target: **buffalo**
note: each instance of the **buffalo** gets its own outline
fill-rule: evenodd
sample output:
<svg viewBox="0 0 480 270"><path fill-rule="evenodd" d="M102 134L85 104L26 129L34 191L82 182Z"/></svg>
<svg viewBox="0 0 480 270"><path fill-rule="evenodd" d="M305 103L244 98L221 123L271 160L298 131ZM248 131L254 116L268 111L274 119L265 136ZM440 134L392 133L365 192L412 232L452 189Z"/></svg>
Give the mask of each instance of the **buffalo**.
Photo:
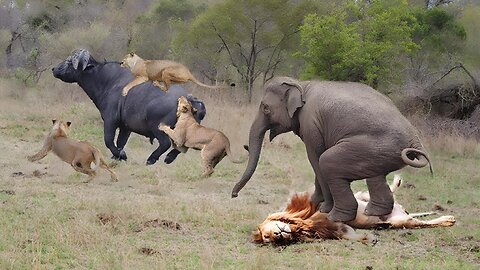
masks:
<svg viewBox="0 0 480 270"><path fill-rule="evenodd" d="M132 132L148 137L151 143L156 138L160 146L147 158L147 165L154 164L159 158L164 153L171 147L171 142L168 136L157 127L162 123L173 127L176 122L177 101L180 96L186 96L196 110L195 117L199 124L206 114L206 109L204 103L186 92L184 88L178 85L172 85L168 92L161 91L150 82L146 82L136 86L130 90L127 96L122 96L122 88L135 78L129 69L121 67L119 62L97 62L85 48L74 51L67 59L52 68L53 76L67 83L77 83L85 92L93 102L99 111L104 123L104 142L113 155L113 159L126 160L127 156L123 148L126 144L131 133ZM172 149L165 158L165 163L171 163L180 152L176 149ZM116 143L114 141L117 129L119 130Z"/></svg>

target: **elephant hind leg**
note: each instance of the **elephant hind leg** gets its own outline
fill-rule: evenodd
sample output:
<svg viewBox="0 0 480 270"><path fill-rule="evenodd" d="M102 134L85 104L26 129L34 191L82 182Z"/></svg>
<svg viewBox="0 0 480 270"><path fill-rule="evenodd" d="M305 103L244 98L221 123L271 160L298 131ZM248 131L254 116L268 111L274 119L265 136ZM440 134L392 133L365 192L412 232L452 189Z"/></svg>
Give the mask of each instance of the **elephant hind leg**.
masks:
<svg viewBox="0 0 480 270"><path fill-rule="evenodd" d="M386 176L384 175L374 177L366 179L367 184L370 196L370 199L366 207L365 211L365 215L374 216L379 216L386 215L391 213L394 205L394 201L392 192L386 181Z"/></svg>

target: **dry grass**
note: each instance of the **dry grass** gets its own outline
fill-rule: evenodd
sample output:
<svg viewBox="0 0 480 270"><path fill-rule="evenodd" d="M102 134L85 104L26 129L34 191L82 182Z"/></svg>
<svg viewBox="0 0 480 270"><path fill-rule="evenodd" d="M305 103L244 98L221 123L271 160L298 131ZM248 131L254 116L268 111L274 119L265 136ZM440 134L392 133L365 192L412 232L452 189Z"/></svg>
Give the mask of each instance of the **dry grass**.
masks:
<svg viewBox="0 0 480 270"><path fill-rule="evenodd" d="M435 178L430 177L427 169L405 169L403 174L409 185L398 191L397 198L409 211L426 211L439 206L443 208L442 214L454 214L459 222L453 228L420 230L379 231L380 242L374 247L346 241L319 241L284 247L255 246L249 242L250 232L270 213L284 206L290 193L310 189L313 184L313 175L301 141L291 134L282 135L272 143L266 143L257 171L238 198L230 199L231 190L246 164L233 164L227 159L221 162L210 179L200 179L201 171L199 153L194 150L182 155L170 166L160 161L155 166L144 166L146 159L155 148L143 137L134 134L125 148L130 160L114 164L120 179L118 183L110 183L108 174L102 171L96 179L88 184L82 183L86 176L78 174L51 154L39 162L30 163L24 157L39 149L44 135L49 130L52 117L73 121L72 136L93 142L106 156L110 155L103 143L102 122L97 111L78 86L65 84L46 79L35 89L28 89L6 80L0 80L0 231L0 269L152 269L339 269L393 269L478 269L480 262L480 214L478 200L480 189L479 152L478 143L456 137L441 136L426 139L426 146L431 151L436 173ZM256 112L256 105L245 105L224 93L216 95L197 88L195 94L206 101L208 113L204 124L222 131L231 139L234 155L246 155L241 146L247 142L249 126ZM366 188L360 180L353 184L355 190Z"/></svg>

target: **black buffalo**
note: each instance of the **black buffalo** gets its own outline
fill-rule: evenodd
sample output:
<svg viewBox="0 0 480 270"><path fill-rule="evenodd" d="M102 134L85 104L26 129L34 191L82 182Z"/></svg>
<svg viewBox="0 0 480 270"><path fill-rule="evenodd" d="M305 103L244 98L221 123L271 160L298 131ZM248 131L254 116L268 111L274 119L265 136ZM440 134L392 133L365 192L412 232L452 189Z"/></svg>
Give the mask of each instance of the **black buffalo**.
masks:
<svg viewBox="0 0 480 270"><path fill-rule="evenodd" d="M147 164L154 164L164 152L170 148L171 144L170 140L166 134L158 129L160 122L174 127L176 120L177 103L180 96L186 96L197 110L195 117L199 123L204 117L206 110L203 102L190 95L180 85L173 85L168 92L161 91L150 82L146 82L131 89L126 97L122 96L122 90L125 85L135 78L129 70L124 68L117 62L97 62L86 49L75 50L66 60L52 68L53 76L67 83L77 83L88 95L98 109L104 122L104 140L106 145L115 159L126 160L127 156L123 149L126 144L131 132L148 137L152 143L155 138L159 141L159 147L147 158ZM172 162L180 152L173 148L164 159L166 163ZM119 129L116 146L114 140L117 129Z"/></svg>

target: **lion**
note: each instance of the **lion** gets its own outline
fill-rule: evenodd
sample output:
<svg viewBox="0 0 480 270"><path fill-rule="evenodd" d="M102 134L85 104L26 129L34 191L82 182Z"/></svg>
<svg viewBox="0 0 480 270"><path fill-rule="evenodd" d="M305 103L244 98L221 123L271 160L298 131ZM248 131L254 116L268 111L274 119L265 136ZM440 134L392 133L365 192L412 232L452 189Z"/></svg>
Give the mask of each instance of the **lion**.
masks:
<svg viewBox="0 0 480 270"><path fill-rule="evenodd" d="M52 130L50 132L46 137L42 149L36 154L27 157L29 161L33 162L42 159L52 150L60 159L69 164L77 171L89 175L88 182L96 176L96 170L99 165L110 173L112 181L118 181L117 174L108 166L99 150L89 143L85 141L79 141L67 137L67 136L71 122L68 122L56 120L52 120L53 124ZM90 167L92 162L94 162L94 168Z"/></svg>
<svg viewBox="0 0 480 270"><path fill-rule="evenodd" d="M173 83L183 83L190 81L200 86L208 88L215 89L216 87L203 84L194 77L187 67L180 63L168 60L145 60L134 53L130 53L126 55L121 63L121 67L129 68L136 77L133 81L132 81L123 88L122 96L126 96L129 90L135 86L149 80L153 81L153 84L164 91L168 91L169 86ZM159 82L163 82L163 87Z"/></svg>
<svg viewBox="0 0 480 270"><path fill-rule="evenodd" d="M383 216L365 216L364 211L370 197L368 192L358 192L354 195L358 202L357 217L352 221L348 222L348 225L340 222L333 222L328 219L328 214L317 211L318 207L310 199L310 194L306 192L302 194L294 194L284 211L269 215L263 223L259 225L256 231L252 232L252 242L260 244L278 244L282 245L294 243L300 241L306 241L314 239L344 239L358 241L367 244L374 244L378 241L374 234L366 233L358 233L351 227L365 229L383 229L388 228L401 229L405 228L409 229L420 228L447 227L452 226L456 223L454 216L442 216L433 220L425 221L417 219L418 217L436 214L431 212L408 214L400 204L395 203L391 214ZM390 186L392 193L401 185L402 180L399 175L395 175L393 183Z"/></svg>
<svg viewBox="0 0 480 270"><path fill-rule="evenodd" d="M159 125L159 129L167 134L171 138L173 146L182 152L186 152L189 147L197 150L201 150L201 155L204 167L204 172L201 177L208 177L214 172L214 168L225 156L229 156L232 162L239 163L242 161L233 160L231 152L229 139L220 131L200 125L195 119L193 115L195 110L185 96L181 96L178 100L177 118L177 122L174 129L162 123Z"/></svg>

